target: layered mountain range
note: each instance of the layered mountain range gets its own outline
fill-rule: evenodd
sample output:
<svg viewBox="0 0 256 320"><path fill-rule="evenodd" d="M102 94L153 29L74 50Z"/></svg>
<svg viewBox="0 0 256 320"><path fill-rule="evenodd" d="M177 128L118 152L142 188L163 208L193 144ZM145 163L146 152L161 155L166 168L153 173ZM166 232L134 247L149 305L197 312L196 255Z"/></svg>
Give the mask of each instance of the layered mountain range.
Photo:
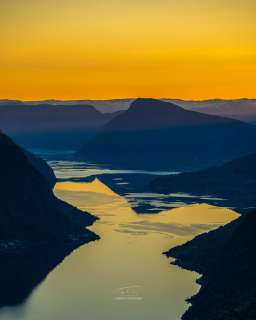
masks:
<svg viewBox="0 0 256 320"><path fill-rule="evenodd" d="M95 137L89 140L77 154L78 159L110 164L121 167L131 168L156 169L161 170L165 169L180 170L201 168L206 167L245 155L256 150L256 128L252 125L235 120L186 110L174 104L153 99L138 99L133 102L128 110L115 117L102 128Z"/></svg>
<svg viewBox="0 0 256 320"><path fill-rule="evenodd" d="M166 98L161 100L173 103L178 105L186 109L208 114L212 114L236 119L248 122L256 122L256 99L249 99L245 98L237 99L219 99L197 100L193 100L171 99ZM16 104L23 105L21 104L36 105L45 104L53 106L64 105L69 106L86 105L90 105L95 107L99 111L103 113L107 113L116 112L122 110L127 110L131 104L135 99L128 98L130 99L121 99L99 100L72 100L68 101L60 100L28 101L24 102L20 101L6 100L0 100L0 105L9 105Z"/></svg>
<svg viewBox="0 0 256 320"><path fill-rule="evenodd" d="M184 320L254 320L256 316L256 279L255 275L256 261L254 254L256 219L255 211L248 213L255 205L256 172L255 168L256 154L256 130L254 126L231 118L240 119L251 122L254 116L254 100L246 100L227 102L220 100L203 102L165 101L150 99L136 99L127 111L129 101L115 101L115 106L122 102L122 112L103 115L83 101L76 105L72 102L62 104L55 101L25 104L21 102L4 101L0 102L0 126L5 129L20 143L24 145L70 148L78 148L84 144L77 154L78 159L121 167L146 169L197 170L158 178L151 183L152 190L161 193L186 193L198 195L213 195L224 199L223 205L232 207L245 214L235 221L214 231L201 235L184 245L172 249L165 254L176 259L175 264L202 274L199 282L202 286L200 292L190 299L192 306L183 317ZM0 297L0 306L19 303L25 299L31 291L65 256L82 243L97 239L97 235L84 228L94 222L96 218L73 207L55 197L52 190L56 180L54 174L45 162L19 147L4 134L0 132L0 174L1 178L0 195L0 283L3 288L7 288ZM230 108L235 102L238 108ZM239 113L246 104L245 112ZM111 102L105 110L112 108ZM228 118L218 116L225 114Z"/></svg>
<svg viewBox="0 0 256 320"><path fill-rule="evenodd" d="M0 128L10 136L18 143L28 148L68 149L77 149L95 134L95 132L109 121L116 116L116 113L104 114L98 111L92 106L85 104L72 106L66 105L51 105L47 103L33 105L20 102L5 101L0 104Z"/></svg>
<svg viewBox="0 0 256 320"><path fill-rule="evenodd" d="M256 99L247 99L238 99L230 100L218 99L202 100L198 101L174 100L169 100L181 106L186 109L208 114L222 116L239 120L247 122L256 123Z"/></svg>

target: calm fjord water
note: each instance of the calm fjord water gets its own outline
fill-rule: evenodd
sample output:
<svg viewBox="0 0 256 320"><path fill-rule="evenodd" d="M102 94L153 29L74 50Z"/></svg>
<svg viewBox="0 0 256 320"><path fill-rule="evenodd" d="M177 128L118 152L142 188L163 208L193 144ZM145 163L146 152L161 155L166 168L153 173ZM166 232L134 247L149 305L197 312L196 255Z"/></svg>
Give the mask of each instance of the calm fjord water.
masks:
<svg viewBox="0 0 256 320"><path fill-rule="evenodd" d="M197 204L164 211L158 214L136 214L126 199L116 193L109 187L98 179L88 182L75 182L69 181L59 182L55 188L55 192L58 197L82 209L90 212L100 218L90 229L100 236L100 240L83 246L76 250L57 267L48 276L32 293L22 306L2 308L0 312L0 320L43 320L47 319L58 320L132 320L156 320L179 320L188 306L185 299L196 293L200 287L194 282L199 275L172 265L162 252L187 241L196 235L224 224L236 218L237 214L230 210L202 204ZM68 179L74 177L84 177L92 174L90 169L81 168L78 164L70 162L65 165L61 162L55 162L54 167L58 177Z"/></svg>

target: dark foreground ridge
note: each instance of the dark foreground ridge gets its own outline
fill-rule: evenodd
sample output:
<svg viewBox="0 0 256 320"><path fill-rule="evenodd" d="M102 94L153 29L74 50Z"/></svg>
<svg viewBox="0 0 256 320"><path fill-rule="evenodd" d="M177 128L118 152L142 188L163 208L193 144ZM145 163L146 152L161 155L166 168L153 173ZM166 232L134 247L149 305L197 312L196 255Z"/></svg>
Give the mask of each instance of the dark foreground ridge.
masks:
<svg viewBox="0 0 256 320"><path fill-rule="evenodd" d="M252 210L255 206L256 173L255 165L256 163L256 152L247 156L232 161L220 166L200 171L183 173L176 175L170 175L159 177L151 182L151 191L167 194L181 192L196 195L209 195L225 199L225 201L216 201L212 204L224 205L226 207L230 207L234 208L241 213ZM208 202L213 203L209 198Z"/></svg>
<svg viewBox="0 0 256 320"><path fill-rule="evenodd" d="M37 160L34 156L31 163L31 157L26 154L5 135L0 132L0 174L1 178L0 191L0 281L1 288L0 297L0 306L18 303L25 299L34 287L60 262L75 248L85 243L98 239L97 235L85 228L93 223L97 218L87 213L82 211L56 198L51 188L54 183L50 170L46 170L46 164L41 161L36 164ZM32 164L41 168L41 174ZM42 173L46 172L46 178Z"/></svg>
<svg viewBox="0 0 256 320"><path fill-rule="evenodd" d="M256 258L255 253L256 231L256 211L243 215L238 219L218 229L202 235L198 236L191 241L181 246L174 248L167 252L167 256L176 258L175 264L187 269L195 271L203 275L199 281L202 286L198 294L188 300L193 304L181 319L186 320L239 320L241 319L252 320L256 319Z"/></svg>
<svg viewBox="0 0 256 320"><path fill-rule="evenodd" d="M0 283L1 287L0 294L0 308L7 306L16 306L24 303L31 293L47 276L55 267L59 264L75 249L84 243L93 240L93 236L88 233L86 237L85 233L83 238L81 234L77 239L73 238L71 242L70 239L63 239L62 243L58 242L54 242L50 245L47 243L37 244L33 246L30 242L27 246L24 242L22 247L18 249L17 243L13 242L13 246L16 246L16 248L6 250L6 249L0 251Z"/></svg>

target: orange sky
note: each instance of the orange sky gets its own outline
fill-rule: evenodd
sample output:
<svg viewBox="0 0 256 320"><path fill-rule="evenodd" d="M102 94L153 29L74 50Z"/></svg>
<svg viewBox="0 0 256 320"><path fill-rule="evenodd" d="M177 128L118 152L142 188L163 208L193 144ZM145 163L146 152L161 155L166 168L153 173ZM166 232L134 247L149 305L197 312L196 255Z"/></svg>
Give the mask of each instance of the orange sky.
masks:
<svg viewBox="0 0 256 320"><path fill-rule="evenodd" d="M0 0L0 37L1 41L0 78L0 98L39 99L55 98L60 99L78 99L89 98L96 99L127 97L176 97L190 99L221 97L225 98L248 97L256 97L255 87L256 77L256 0L250 0L126 0Z"/></svg>

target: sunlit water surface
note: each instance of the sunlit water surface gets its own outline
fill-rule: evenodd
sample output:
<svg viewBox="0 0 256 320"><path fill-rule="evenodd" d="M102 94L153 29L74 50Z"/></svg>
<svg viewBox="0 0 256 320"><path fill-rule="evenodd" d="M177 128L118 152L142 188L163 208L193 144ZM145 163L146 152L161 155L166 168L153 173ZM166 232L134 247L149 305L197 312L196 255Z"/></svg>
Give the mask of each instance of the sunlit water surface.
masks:
<svg viewBox="0 0 256 320"><path fill-rule="evenodd" d="M169 264L170 260L161 253L190 239L196 235L223 225L236 218L237 214L230 210L202 204L193 205L164 211L158 214L146 214L138 215L132 210L125 198L118 195L98 179L88 183L68 182L61 182L56 185L55 192L58 197L84 210L92 213L100 218L90 229L101 236L101 240L82 246L65 259L33 292L22 306L2 309L0 315L0 320L68 320L72 319L77 320L178 320L188 307L185 299L196 293L199 288L195 281L199 275ZM71 177L78 173L84 176L88 175L87 169L77 169L73 171L71 163L69 170L65 175ZM63 168L59 168L63 176Z"/></svg>

